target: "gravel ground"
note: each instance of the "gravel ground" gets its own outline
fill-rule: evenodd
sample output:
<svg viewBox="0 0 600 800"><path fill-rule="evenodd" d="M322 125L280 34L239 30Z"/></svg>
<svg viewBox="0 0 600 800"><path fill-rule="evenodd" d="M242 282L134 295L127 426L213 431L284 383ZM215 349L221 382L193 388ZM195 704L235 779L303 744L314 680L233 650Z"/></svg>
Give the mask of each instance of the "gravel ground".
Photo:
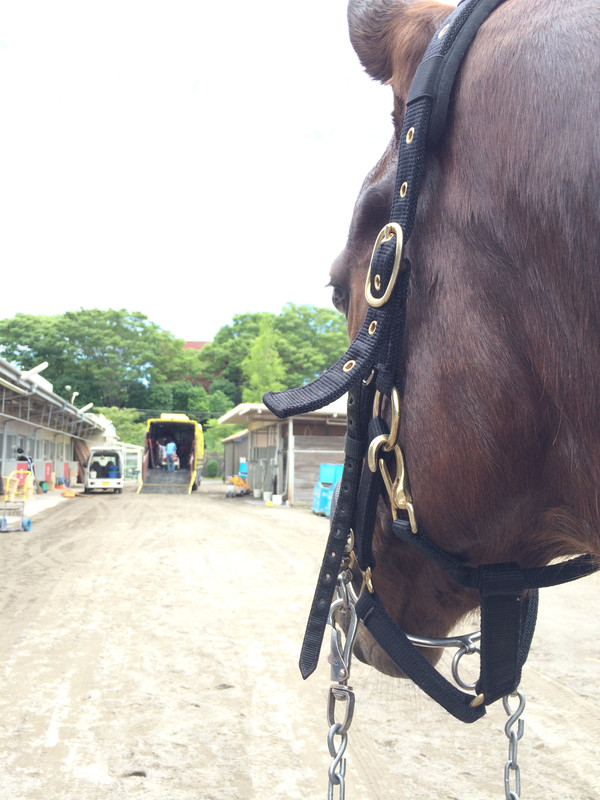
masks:
<svg viewBox="0 0 600 800"><path fill-rule="evenodd" d="M140 496L130 489L120 495L82 496L38 507L31 531L0 535L0 608L3 616L0 637L0 799L5 800L83 800L135 798L158 800L229 800L326 797L329 760L325 708L330 678L325 651L316 674L303 683L296 668L300 644L329 522L302 509L269 508L250 498L225 498L222 484L208 483L192 496ZM349 736L346 800L430 800L475 797L482 800L504 797L503 772L507 754L503 706L496 704L485 718L471 727L455 721L407 682L391 680L354 661L352 680L358 703ZM525 735L518 746L524 800L591 800L600 797L600 767L597 756L600 739L600 643L593 637L600 594L600 579L596 577L542 592L539 627L521 685L527 696Z"/></svg>

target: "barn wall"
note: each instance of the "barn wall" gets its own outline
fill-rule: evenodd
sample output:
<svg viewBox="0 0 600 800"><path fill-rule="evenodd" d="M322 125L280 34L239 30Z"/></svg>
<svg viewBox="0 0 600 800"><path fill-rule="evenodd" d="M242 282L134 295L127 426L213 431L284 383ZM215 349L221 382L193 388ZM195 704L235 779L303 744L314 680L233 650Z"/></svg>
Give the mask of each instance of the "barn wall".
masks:
<svg viewBox="0 0 600 800"><path fill-rule="evenodd" d="M344 464L344 444L345 428L341 426L330 426L328 435L295 435L295 468L294 497L293 501L295 505L312 505L314 487L319 478L319 468L321 464Z"/></svg>
<svg viewBox="0 0 600 800"><path fill-rule="evenodd" d="M242 437L224 442L224 463L225 461L224 471L226 476L233 476L239 474L239 466L241 457L247 460L248 454L248 436L247 434Z"/></svg>
<svg viewBox="0 0 600 800"><path fill-rule="evenodd" d="M56 433L40 429L28 422L13 420L9 420L0 426L0 460L2 477L6 479L22 464L27 462L17 454L17 448L21 448L27 456L32 458L36 475L39 481L50 481L53 474L57 478L64 478L69 481L77 479L77 461L73 451L73 441L68 434Z"/></svg>
<svg viewBox="0 0 600 800"><path fill-rule="evenodd" d="M278 423L271 425L251 430L249 436L247 461L248 465L248 478L251 488L261 493L277 490L278 463L281 447Z"/></svg>
<svg viewBox="0 0 600 800"><path fill-rule="evenodd" d="M256 498L261 498L266 493L275 495L294 505L312 506L315 484L319 481L320 465L325 464L341 465L344 461L344 449L346 429L346 412L332 408L321 415L312 413L283 420L279 420L269 413L267 408L259 404L243 404L221 419L237 424L246 423L248 431L247 448L248 482ZM236 474L236 465L232 442L225 440L226 474Z"/></svg>

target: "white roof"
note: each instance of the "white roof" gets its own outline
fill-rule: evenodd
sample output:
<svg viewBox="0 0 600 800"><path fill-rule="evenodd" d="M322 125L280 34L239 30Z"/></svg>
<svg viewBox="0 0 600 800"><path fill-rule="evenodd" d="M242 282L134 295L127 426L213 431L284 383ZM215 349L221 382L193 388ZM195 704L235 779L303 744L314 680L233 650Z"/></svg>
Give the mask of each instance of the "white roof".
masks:
<svg viewBox="0 0 600 800"><path fill-rule="evenodd" d="M235 424L246 425L251 421L265 420L266 421L274 421L278 419L263 403L242 403L237 406L219 418L219 424ZM347 413L347 393L340 398L332 403L320 409L296 416L303 417L338 418L345 420Z"/></svg>

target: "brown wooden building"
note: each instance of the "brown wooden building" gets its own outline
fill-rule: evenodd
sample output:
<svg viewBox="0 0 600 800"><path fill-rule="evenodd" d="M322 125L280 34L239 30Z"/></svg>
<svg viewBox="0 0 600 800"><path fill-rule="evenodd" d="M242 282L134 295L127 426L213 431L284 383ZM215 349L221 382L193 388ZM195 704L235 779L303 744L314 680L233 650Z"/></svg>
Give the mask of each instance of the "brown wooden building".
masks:
<svg viewBox="0 0 600 800"><path fill-rule="evenodd" d="M251 488L258 497L266 492L295 505L311 505L314 487L319 478L319 464L342 464L344 460L344 443L347 419L347 397L343 398L320 410L281 420L271 413L264 404L242 403L220 418L219 423L237 424L248 429L247 450L248 477ZM228 444L225 440L226 460Z"/></svg>

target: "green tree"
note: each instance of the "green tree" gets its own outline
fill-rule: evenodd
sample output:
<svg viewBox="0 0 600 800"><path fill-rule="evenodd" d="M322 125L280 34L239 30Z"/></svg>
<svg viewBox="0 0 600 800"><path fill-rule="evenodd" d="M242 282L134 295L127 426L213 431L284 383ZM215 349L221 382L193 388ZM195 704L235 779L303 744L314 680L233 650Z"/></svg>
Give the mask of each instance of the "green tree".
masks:
<svg viewBox="0 0 600 800"><path fill-rule="evenodd" d="M261 320L270 319L276 333L275 346L283 362L284 374L276 379L283 388L289 388L309 382L337 360L347 347L348 341L345 321L342 315L332 309L319 308L314 306L287 304L279 316L263 313L236 315L231 325L224 326L218 332L213 342L202 349L200 357L200 373L203 379L211 381L211 391L214 385L226 392L234 404L241 402L244 388L248 391L247 381L242 365L249 355L251 347L260 334Z"/></svg>
<svg viewBox="0 0 600 800"><path fill-rule="evenodd" d="M157 416L163 411L167 412L173 410L173 392L170 384L154 382L149 386L147 400L148 404L147 409L153 416Z"/></svg>
<svg viewBox="0 0 600 800"><path fill-rule="evenodd" d="M100 407L95 409L95 413L102 414L114 424L117 435L123 443L138 445L143 445L144 443L146 424L136 409L111 407Z"/></svg>
<svg viewBox="0 0 600 800"><path fill-rule="evenodd" d="M245 382L242 392L242 398L244 402L261 402L263 393L268 390L278 391L284 388L285 374L285 369L277 348L277 337L272 319L264 315L260 322L259 334L253 342L247 355L241 365L241 369Z"/></svg>
<svg viewBox="0 0 600 800"><path fill-rule="evenodd" d="M252 344L259 334L261 319L265 316L275 320L275 315L262 313L235 315L232 323L219 329L212 343L205 346L200 352L200 374L204 380L215 381L224 379L237 388L236 395L233 399L235 405L241 401L244 378L241 365L248 354Z"/></svg>
<svg viewBox="0 0 600 800"><path fill-rule="evenodd" d="M13 318L0 320L0 355L26 369L46 359L50 364L44 376L53 383L57 392L61 393L68 384L79 393L80 402L92 402L101 406L127 406L129 402L128 392L130 387L134 387L138 396L141 392L140 385L150 387L176 380L197 378L200 366L198 352L185 350L183 341L164 331L140 312L88 309L53 316L39 316L18 314Z"/></svg>
<svg viewBox="0 0 600 800"><path fill-rule="evenodd" d="M162 411L182 411L204 421L248 398L260 402L263 390L293 387L310 381L337 360L347 346L344 318L334 310L287 304L279 316L268 313L251 313L236 315L231 323L218 331L213 342L200 351L184 350L184 342L161 329L140 312L89 309L53 316L16 315L13 319L0 320L0 355L26 370L47 359L50 365L44 375L61 395L68 384L79 394L78 405L92 401L97 406L145 409L147 413ZM211 386L208 395L200 383Z"/></svg>
<svg viewBox="0 0 600 800"><path fill-rule="evenodd" d="M206 394L205 390L187 380L172 383L171 386L173 397L173 410L178 412L187 413L190 409L191 405L194 405L194 397L197 397L199 392Z"/></svg>
<svg viewBox="0 0 600 800"><path fill-rule="evenodd" d="M224 452L224 447L222 440L243 429L239 426L228 424L219 425L211 423L204 428L205 447L208 452L220 454Z"/></svg>
<svg viewBox="0 0 600 800"><path fill-rule="evenodd" d="M209 396L205 389L201 386L193 386L188 401L188 411L199 419L206 418L210 415Z"/></svg>
<svg viewBox="0 0 600 800"><path fill-rule="evenodd" d="M238 388L233 382L225 378L219 378L212 382L209 387L209 395L221 393L228 397L230 402L227 408L232 408L239 402L240 396Z"/></svg>
<svg viewBox="0 0 600 800"><path fill-rule="evenodd" d="M311 381L339 359L348 346L348 336L344 317L335 310L306 305L297 306L291 303L286 305L275 321L275 330L277 334L277 347L286 369L285 388L291 388Z"/></svg>
<svg viewBox="0 0 600 800"><path fill-rule="evenodd" d="M212 392L208 395L208 400L211 417L218 418L222 416L225 413L233 408L235 404L231 401L230 397L220 390L216 390L218 391Z"/></svg>
<svg viewBox="0 0 600 800"><path fill-rule="evenodd" d="M149 408L148 393L148 386L137 379L131 382L127 388L127 402L129 407L139 409L145 409Z"/></svg>

